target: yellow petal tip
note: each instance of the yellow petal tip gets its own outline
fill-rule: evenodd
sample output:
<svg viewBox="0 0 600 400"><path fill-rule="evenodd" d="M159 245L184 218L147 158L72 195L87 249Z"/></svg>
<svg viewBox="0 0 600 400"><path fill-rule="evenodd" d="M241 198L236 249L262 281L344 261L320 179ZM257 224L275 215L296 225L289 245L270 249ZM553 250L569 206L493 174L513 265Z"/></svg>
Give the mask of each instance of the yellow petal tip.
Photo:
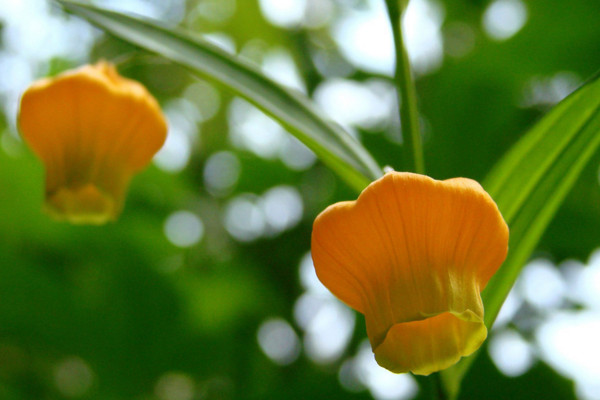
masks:
<svg viewBox="0 0 600 400"><path fill-rule="evenodd" d="M82 187L73 189L69 188L61 188L54 193L47 196L45 206L45 211L56 220L65 221L75 224L85 224L100 225L116 219L119 211L119 208L113 199L93 185L89 184Z"/></svg>
<svg viewBox="0 0 600 400"><path fill-rule="evenodd" d="M447 312L421 320L395 324L389 329L383 342L374 349L375 358L379 365L395 373L404 373L411 372L417 375L427 375L447 368L455 364L463 357L469 356L478 349L487 337L487 329L482 319L468 310L462 313Z"/></svg>

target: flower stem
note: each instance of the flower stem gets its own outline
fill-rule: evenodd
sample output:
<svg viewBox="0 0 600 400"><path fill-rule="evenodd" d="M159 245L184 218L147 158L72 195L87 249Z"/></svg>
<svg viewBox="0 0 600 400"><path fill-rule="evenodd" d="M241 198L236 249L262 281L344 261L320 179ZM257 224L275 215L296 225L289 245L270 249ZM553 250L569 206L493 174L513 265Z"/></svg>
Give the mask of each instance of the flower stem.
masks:
<svg viewBox="0 0 600 400"><path fill-rule="evenodd" d="M440 373L436 373L431 375L430 379L431 379L433 384L433 388L432 399L437 400L448 400L448 397L443 384Z"/></svg>
<svg viewBox="0 0 600 400"><path fill-rule="evenodd" d="M425 166L419 124L419 116L416 98L416 92L409 61L403 39L401 23L402 12L408 0L385 0L393 33L396 58L396 62L394 78L396 83L397 88L398 102L400 106L400 118L402 135L406 161L405 168L409 171L425 174Z"/></svg>

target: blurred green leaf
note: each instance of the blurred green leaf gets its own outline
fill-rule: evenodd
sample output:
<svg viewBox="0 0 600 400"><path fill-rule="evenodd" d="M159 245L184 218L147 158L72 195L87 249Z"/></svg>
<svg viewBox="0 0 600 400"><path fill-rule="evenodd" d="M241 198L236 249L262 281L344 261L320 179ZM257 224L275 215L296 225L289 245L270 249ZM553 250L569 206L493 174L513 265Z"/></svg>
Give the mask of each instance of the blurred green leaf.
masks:
<svg viewBox="0 0 600 400"><path fill-rule="evenodd" d="M118 37L162 56L189 69L194 73L210 77L223 84L252 103L275 119L313 151L320 159L342 177L351 186L360 192L370 181L380 177L383 173L376 162L364 147L339 126L328 121L315 110L308 98L301 94L284 88L262 74L255 67L207 42L173 28L162 27L157 23L144 20L74 2L57 0L65 9L82 17Z"/></svg>
<svg viewBox="0 0 600 400"><path fill-rule="evenodd" d="M560 205L586 165L600 145L600 75L596 77L562 101L526 134L497 164L484 182L484 186L496 202L510 228L509 252L506 261L489 283L482 294L485 310L485 322L489 330L495 320L504 301L522 269ZM469 357L441 374L451 394L457 394L461 380L475 357Z"/></svg>

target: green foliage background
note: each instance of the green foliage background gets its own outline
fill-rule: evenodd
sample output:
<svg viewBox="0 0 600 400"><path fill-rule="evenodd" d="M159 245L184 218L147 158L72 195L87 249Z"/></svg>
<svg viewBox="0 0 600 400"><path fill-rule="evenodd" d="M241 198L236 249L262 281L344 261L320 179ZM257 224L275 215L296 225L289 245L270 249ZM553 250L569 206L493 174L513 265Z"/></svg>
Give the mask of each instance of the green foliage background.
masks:
<svg viewBox="0 0 600 400"><path fill-rule="evenodd" d="M312 219L333 201L355 198L354 191L319 163L305 172L291 171L281 161L266 160L231 146L228 137L227 107L233 96L222 89L219 115L198 126L198 141L187 169L174 175L152 166L134 179L122 217L117 223L101 227L81 227L52 222L40 211L43 194L43 168L29 150L9 133L9 125L0 121L5 144L0 156L0 399L66 399L53 382L57 362L75 356L86 361L94 372L93 386L78 399L154 399L157 380L167 372L180 371L193 378L198 388L195 399L370 399L368 391L352 393L342 388L336 375L342 360L327 366L316 365L303 355L293 364L283 367L275 365L261 352L256 339L257 329L264 319L277 315L294 324L293 305L303 291L298 278L298 264L309 249ZM481 0L442 1L445 12L444 28L457 21L469 24L476 32L474 50L461 58L446 56L440 69L417 80L420 111L426 123L424 147L428 174L437 179L464 176L482 181L495 163L548 109L519 106L528 83L535 77L549 77L566 70L584 79L595 73L600 65L600 4L589 0L526 2L529 18L523 29L507 42L490 41L481 29L481 16L489 2ZM315 46L315 38L327 38L327 31L276 28L264 20L256 1L238 0L236 12L227 21L206 20L191 12L202 0L190 0L182 26L195 32L226 32L240 48L249 41L259 38L267 48L282 47L291 52L311 93L323 80L306 52ZM594 158L577 182L541 241L537 252L557 261L572 257L585 260L600 243L600 187L598 183L598 157ZM295 186L303 196L304 212L300 225L277 236L241 244L227 235L221 216L228 200L242 193L260 194L280 183ZM461 399L574 399L573 384L539 361L525 376L511 379L499 373L483 351L465 380ZM183 68L161 62L132 60L120 72L144 83L163 104L180 96L195 79ZM203 169L209 156L223 149L235 152L241 163L241 176L233 192L223 199L209 195L203 184ZM177 210L188 210L200 216L206 228L202 242L184 250L169 243L163 231L165 219ZM401 145L389 139L394 127L382 127L379 131L360 132L363 144L381 164L403 169ZM91 59L115 59L136 49L113 37L101 36L93 49ZM353 355L365 335L361 317L346 355ZM72 59L49 59L51 74L75 66ZM361 10L361 0L336 2L337 13L352 7ZM347 78L362 81L370 77L365 71L356 70ZM425 399L431 389L424 385L418 396ZM334 57L341 57L332 45L326 49Z"/></svg>

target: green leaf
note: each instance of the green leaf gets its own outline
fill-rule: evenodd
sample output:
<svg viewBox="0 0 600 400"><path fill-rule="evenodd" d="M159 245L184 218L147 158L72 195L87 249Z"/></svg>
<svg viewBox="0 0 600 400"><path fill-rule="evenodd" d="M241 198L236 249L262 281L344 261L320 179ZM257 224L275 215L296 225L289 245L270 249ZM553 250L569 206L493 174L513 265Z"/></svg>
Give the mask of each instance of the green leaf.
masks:
<svg viewBox="0 0 600 400"><path fill-rule="evenodd" d="M513 147L492 170L483 185L495 200L510 229L509 252L506 260L500 269L490 281L482 294L484 305L486 326L490 329L506 297L521 271L565 197L588 162L597 151L600 144L600 76L597 76L557 105L524 136ZM460 382L476 356L472 356L442 372L442 378L451 396L457 396L460 386Z"/></svg>
<svg viewBox="0 0 600 400"><path fill-rule="evenodd" d="M352 187L360 191L371 181L380 177L383 173L376 162L365 148L338 125L328 121L315 110L309 99L301 94L285 88L266 77L253 66L207 42L176 29L164 27L157 23L78 3L61 0L57 0L65 9L84 18L106 31L122 39L147 50L158 54L189 69L193 73L209 77L221 83L271 116L307 146L327 165L338 174Z"/></svg>

